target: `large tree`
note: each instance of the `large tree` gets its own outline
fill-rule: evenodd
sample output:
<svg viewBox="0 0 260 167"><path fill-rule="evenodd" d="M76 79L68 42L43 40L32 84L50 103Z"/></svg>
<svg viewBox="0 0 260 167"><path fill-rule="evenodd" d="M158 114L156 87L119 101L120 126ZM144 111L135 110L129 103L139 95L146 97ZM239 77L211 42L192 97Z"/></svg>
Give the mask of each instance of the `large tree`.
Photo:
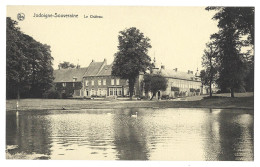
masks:
<svg viewBox="0 0 260 167"><path fill-rule="evenodd" d="M204 50L204 54L202 58L202 66L203 66L205 70L201 71L201 80L203 85L209 86L209 93L211 98L212 96L212 84L216 81L217 73L217 65L218 65L216 60L217 58L217 53L216 46L211 42L206 44L206 49Z"/></svg>
<svg viewBox="0 0 260 167"><path fill-rule="evenodd" d="M41 97L43 92L50 88L53 79L53 75L52 60L50 48L48 45L41 44L28 35L27 35L20 31L19 27L17 26L17 22L8 17L7 18L7 25L6 30L7 34L6 41L6 71L7 93L7 98L13 98L17 97L19 99L21 94L24 97Z"/></svg>
<svg viewBox="0 0 260 167"><path fill-rule="evenodd" d="M211 36L211 39L216 41L218 53L217 61L219 62L219 78L217 79L217 83L221 89L230 89L231 97L234 97L234 91L244 86L245 81L245 77L248 71L245 56L241 51L241 47L252 45L254 44L254 8L234 7L207 7L206 10L216 10L217 12L213 17L213 19L218 21L219 32ZM245 41L241 39L246 36L248 37Z"/></svg>
<svg viewBox="0 0 260 167"><path fill-rule="evenodd" d="M146 73L144 76L144 81L143 79L145 93L147 94L149 90L152 94L152 96L150 100L152 100L154 96L155 96L158 91L165 91L167 87L167 79L161 75L159 74L150 74Z"/></svg>
<svg viewBox="0 0 260 167"><path fill-rule="evenodd" d="M150 41L149 37L145 37L143 33L138 29L134 27L130 27L132 28L129 28L119 32L118 41L119 39L118 51L115 55L115 56L112 68L112 75L119 77L122 79L128 79L129 83L129 86L130 98L132 98L134 89L134 86L136 79L141 72L145 72L151 65L151 59L148 55L148 49L151 48Z"/></svg>

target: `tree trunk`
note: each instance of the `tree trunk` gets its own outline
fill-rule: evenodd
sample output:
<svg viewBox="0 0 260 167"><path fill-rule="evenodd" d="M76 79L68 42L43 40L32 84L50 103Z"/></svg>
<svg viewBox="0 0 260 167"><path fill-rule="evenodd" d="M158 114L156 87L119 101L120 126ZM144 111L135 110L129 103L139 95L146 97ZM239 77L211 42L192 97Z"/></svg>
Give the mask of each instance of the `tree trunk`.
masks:
<svg viewBox="0 0 260 167"><path fill-rule="evenodd" d="M129 78L129 87L130 99L132 100L133 93L134 91L134 87L135 79L131 78Z"/></svg>
<svg viewBox="0 0 260 167"><path fill-rule="evenodd" d="M210 86L209 84L210 93L210 97L212 97L212 81L210 79Z"/></svg>
<svg viewBox="0 0 260 167"><path fill-rule="evenodd" d="M234 98L235 97L234 94L234 88L231 88L231 97Z"/></svg>
<svg viewBox="0 0 260 167"><path fill-rule="evenodd" d="M210 88L209 86L210 90L210 97L212 97L212 82L213 78L212 69L213 69L212 64L212 58L211 55L209 61L210 59L210 86L209 84Z"/></svg>
<svg viewBox="0 0 260 167"><path fill-rule="evenodd" d="M155 95L155 93L153 93L151 98L149 99L152 100Z"/></svg>

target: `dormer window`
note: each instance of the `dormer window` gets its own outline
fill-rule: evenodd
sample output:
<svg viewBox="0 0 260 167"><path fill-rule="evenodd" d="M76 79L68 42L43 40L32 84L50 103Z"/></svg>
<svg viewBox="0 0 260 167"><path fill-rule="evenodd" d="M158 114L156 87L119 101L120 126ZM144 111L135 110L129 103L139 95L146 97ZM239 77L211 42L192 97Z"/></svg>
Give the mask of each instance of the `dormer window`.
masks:
<svg viewBox="0 0 260 167"><path fill-rule="evenodd" d="M77 78L75 76L73 79L73 82L76 82L77 80Z"/></svg>

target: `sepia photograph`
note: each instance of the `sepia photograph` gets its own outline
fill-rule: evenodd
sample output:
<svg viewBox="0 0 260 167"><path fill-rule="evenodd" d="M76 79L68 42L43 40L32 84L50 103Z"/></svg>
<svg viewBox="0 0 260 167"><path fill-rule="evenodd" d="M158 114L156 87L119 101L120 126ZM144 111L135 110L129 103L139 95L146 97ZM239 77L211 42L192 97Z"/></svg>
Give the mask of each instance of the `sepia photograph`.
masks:
<svg viewBox="0 0 260 167"><path fill-rule="evenodd" d="M243 6L52 6L8 5L6 9L6 63L5 154L6 160L111 160L160 161L254 161L254 103L255 41L255 6Z"/></svg>

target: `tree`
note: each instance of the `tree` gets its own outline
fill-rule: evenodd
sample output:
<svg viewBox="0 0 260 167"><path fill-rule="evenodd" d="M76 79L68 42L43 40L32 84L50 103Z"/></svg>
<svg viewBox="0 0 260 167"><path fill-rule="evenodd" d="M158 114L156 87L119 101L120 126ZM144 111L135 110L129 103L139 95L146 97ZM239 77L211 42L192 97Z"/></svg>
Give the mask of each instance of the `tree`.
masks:
<svg viewBox="0 0 260 167"><path fill-rule="evenodd" d="M11 98L16 97L20 100L20 91L22 90L26 90L25 86L29 83L28 74L29 76L28 63L28 58L24 53L22 49L25 47L25 43L22 39L22 35L23 35L20 31L19 27L17 27L17 22L8 17L7 16L6 29L6 72L7 98ZM20 89L23 88L25 89Z"/></svg>
<svg viewBox="0 0 260 167"><path fill-rule="evenodd" d="M245 46L252 45L254 44L254 8L232 7L207 7L206 10L216 10L217 12L213 17L213 19L218 21L219 32L211 36L211 39L216 41L216 44L219 56L216 58L219 63L219 71L218 69L219 76L216 81L221 89L230 89L231 97L234 97L234 91L244 86L245 81L245 77L247 73L247 67L246 63L245 54L241 53L241 48ZM241 38L247 34L247 40L241 40Z"/></svg>
<svg viewBox="0 0 260 167"><path fill-rule="evenodd" d="M129 83L129 87L130 97L132 99L134 88L134 86L136 79L141 72L145 72L151 65L151 59L148 55L148 49L151 48L150 42L150 38L144 37L144 34L140 32L140 30L134 27L132 27L120 32L119 31L118 41L119 39L118 51L115 55L115 56L112 68L112 75L118 77L122 79L128 79Z"/></svg>
<svg viewBox="0 0 260 167"><path fill-rule="evenodd" d="M241 35L248 35L247 38L248 43L254 45L254 18L255 8L253 7L207 7L206 10L214 10L218 12L213 16L213 18L211 19L218 20L218 26L219 28L223 28L227 26L227 21L231 21L230 23L236 30L240 32Z"/></svg>
<svg viewBox="0 0 260 167"><path fill-rule="evenodd" d="M68 68L75 68L76 66L72 63L64 61L63 63L59 63L58 67L59 65L59 68L67 69Z"/></svg>
<svg viewBox="0 0 260 167"><path fill-rule="evenodd" d="M204 54L202 58L202 66L206 69L202 71L201 72L201 78L203 85L209 86L210 96L211 98L212 96L212 84L215 82L217 73L217 65L218 65L216 61L217 56L216 45L215 47L214 43L207 43L206 45L206 49L204 50Z"/></svg>
<svg viewBox="0 0 260 167"><path fill-rule="evenodd" d="M6 52L6 71L7 93L7 98L13 98L17 97L19 99L21 94L24 97L41 97L44 91L50 88L53 80L53 73L52 62L53 58L51 56L50 46L42 44L38 42L28 35L22 33L17 25L18 23L7 16L7 25Z"/></svg>
<svg viewBox="0 0 260 167"><path fill-rule="evenodd" d="M155 96L158 91L165 91L167 87L167 79L159 74L150 74L146 73L144 76L144 81L143 79L145 93L147 94L149 90L152 94L152 96L150 100L152 100L154 96Z"/></svg>

